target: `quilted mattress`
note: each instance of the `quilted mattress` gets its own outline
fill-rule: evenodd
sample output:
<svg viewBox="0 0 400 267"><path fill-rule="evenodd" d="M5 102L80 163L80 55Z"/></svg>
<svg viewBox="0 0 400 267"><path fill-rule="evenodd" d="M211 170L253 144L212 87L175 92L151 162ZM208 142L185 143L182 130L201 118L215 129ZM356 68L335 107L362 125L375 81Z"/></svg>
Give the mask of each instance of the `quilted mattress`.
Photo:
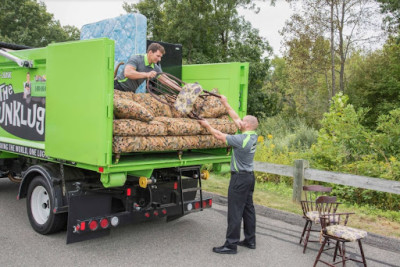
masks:
<svg viewBox="0 0 400 267"><path fill-rule="evenodd" d="M136 13L134 14L130 13L125 15L120 16L85 25L81 29L81 34L80 39L82 40L106 37L115 41L115 54L114 67L120 62L126 62L134 54L146 54L147 30L147 20L144 15ZM144 92L145 90L144 83L138 88L137 92ZM120 66L119 72L123 71L123 66Z"/></svg>

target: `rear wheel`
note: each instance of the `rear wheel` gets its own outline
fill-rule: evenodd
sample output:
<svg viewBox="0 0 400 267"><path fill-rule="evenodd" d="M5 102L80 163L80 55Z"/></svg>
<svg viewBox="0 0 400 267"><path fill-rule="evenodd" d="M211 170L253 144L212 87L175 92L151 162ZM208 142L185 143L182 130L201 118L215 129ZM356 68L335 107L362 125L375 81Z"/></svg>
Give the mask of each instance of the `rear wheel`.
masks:
<svg viewBox="0 0 400 267"><path fill-rule="evenodd" d="M52 192L48 183L46 179L42 176L36 176L32 181L29 186L28 190L27 203L27 210L30 223L34 230L39 233L44 235L54 233L59 231L64 228L67 220L67 213L55 214L52 212L54 207Z"/></svg>

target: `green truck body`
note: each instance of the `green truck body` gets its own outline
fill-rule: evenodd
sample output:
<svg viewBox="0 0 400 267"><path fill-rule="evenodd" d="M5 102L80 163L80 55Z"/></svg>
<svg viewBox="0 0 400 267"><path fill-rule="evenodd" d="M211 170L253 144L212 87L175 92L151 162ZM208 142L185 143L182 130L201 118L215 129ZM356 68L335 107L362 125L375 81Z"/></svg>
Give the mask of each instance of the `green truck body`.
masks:
<svg viewBox="0 0 400 267"><path fill-rule="evenodd" d="M33 68L21 67L11 60L0 56L0 159L2 163L2 173L22 178L19 199L28 196L30 184L40 172L31 171L38 166L50 166L46 170L57 169L51 179L59 182L60 188L54 191L54 203L52 212L56 214L71 213L69 192L74 190L80 185L71 186L72 182L80 181L73 173L75 169L80 171L79 176L86 186L101 183L103 189L114 190L127 188L129 177L142 177L151 178L155 170L164 169L176 169L215 163L216 170L222 164L229 164L230 158L226 149L211 149L184 151L179 158L176 151L122 154L118 162L112 152L113 126L113 105L114 41L106 38L51 44L48 47L8 52L17 57L32 61ZM217 87L219 92L227 96L231 105L242 118L246 114L248 70L248 63L233 63L198 65L182 65L182 80L186 82L199 82L207 91ZM14 160L22 163L20 168L6 170ZM57 198L56 194L61 194L61 200Z"/></svg>

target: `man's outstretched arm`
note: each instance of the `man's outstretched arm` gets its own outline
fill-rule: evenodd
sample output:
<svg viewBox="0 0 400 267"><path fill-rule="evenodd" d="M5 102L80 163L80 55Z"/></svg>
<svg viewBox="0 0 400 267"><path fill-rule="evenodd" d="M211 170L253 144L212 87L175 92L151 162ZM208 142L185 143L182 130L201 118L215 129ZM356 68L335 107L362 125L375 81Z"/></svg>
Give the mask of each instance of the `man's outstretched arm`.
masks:
<svg viewBox="0 0 400 267"><path fill-rule="evenodd" d="M223 133L218 130L214 129L209 123L209 122L203 119L204 120L199 120L198 122L204 127L215 137L219 140L220 140L226 143L226 140L227 134Z"/></svg>
<svg viewBox="0 0 400 267"><path fill-rule="evenodd" d="M242 121L239 116L232 108L229 104L226 97L222 95L221 96L220 100L221 102L227 110L229 115L232 119L237 127L240 129L242 129Z"/></svg>

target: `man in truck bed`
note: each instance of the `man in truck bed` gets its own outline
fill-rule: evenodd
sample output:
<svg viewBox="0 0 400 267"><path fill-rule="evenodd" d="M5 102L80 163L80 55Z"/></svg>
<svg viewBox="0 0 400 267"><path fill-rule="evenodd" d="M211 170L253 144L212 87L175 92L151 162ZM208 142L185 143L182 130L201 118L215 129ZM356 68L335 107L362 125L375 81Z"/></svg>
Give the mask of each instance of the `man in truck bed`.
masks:
<svg viewBox="0 0 400 267"><path fill-rule="evenodd" d="M231 160L231 178L228 191L228 224L225 244L220 247L214 247L212 252L224 254L237 254L237 245L243 246L251 249L255 249L255 228L256 222L254 205L253 204L253 196L255 181L253 170L253 161L258 137L255 131L258 126L258 121L256 117L247 115L241 120L237 113L230 107L225 96L221 96L221 101L228 111L230 116L238 127L242 132L242 134L232 135L225 134L211 127L205 119L198 122L218 139L223 141L234 148ZM244 224L244 240L240 242L240 232L242 217Z"/></svg>
<svg viewBox="0 0 400 267"><path fill-rule="evenodd" d="M163 46L157 43L153 43L149 45L147 50L147 54L141 55L134 55L130 58L125 66L123 71L117 76L117 80L114 81L114 88L118 90L125 91L130 91L134 92L139 87L141 83L147 79L152 79L156 77L157 73L163 72L161 68L158 64L161 60L162 56L165 54L165 50Z"/></svg>

